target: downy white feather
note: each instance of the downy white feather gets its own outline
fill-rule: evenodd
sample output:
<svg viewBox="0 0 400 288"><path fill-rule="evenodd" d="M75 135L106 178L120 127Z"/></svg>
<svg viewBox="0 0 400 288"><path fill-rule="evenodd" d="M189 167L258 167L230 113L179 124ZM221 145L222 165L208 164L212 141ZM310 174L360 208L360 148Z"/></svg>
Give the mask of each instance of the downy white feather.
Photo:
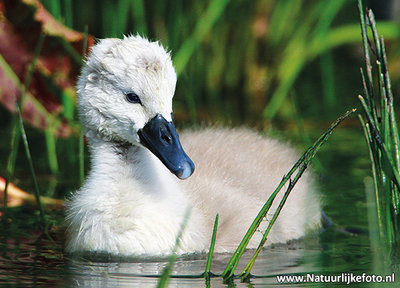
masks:
<svg viewBox="0 0 400 288"><path fill-rule="evenodd" d="M219 213L220 217L216 245L216 252L233 252L259 210L299 156L288 145L263 137L247 129L210 128L183 132L181 136L183 148L196 165L196 172L186 180L179 180L170 170L182 179L188 177L193 171L190 160L180 157L184 164L175 169L169 155L163 161L157 153L163 150L152 151L139 135L146 132L146 126L156 118L163 123L160 127L168 127L166 143L170 142L169 135L175 133L172 123L172 100L175 90L176 76L169 53L159 44L137 36L130 36L123 39L103 39L93 47L79 78L77 86L80 115L92 156L90 173L83 186L73 194L67 203L67 252L105 252L120 255L169 255L174 244L186 210L191 206L191 214L181 239L178 253L200 252L208 249L215 215ZM284 242L304 236L306 232L321 226L320 199L315 190L313 178L306 172L292 192L269 235L267 243ZM131 103L125 99L128 93L135 93L140 99L140 103ZM257 233L247 247L256 247L262 235ZM273 208L278 205L281 195L274 202ZM267 227L268 216L262 225Z"/></svg>

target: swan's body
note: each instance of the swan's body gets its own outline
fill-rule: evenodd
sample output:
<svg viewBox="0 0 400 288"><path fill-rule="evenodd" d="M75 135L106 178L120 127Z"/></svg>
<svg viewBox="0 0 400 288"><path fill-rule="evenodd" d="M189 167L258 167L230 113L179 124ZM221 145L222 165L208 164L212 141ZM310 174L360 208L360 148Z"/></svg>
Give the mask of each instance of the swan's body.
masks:
<svg viewBox="0 0 400 288"><path fill-rule="evenodd" d="M83 187L73 195L68 204L67 217L68 226L66 251L71 252L81 251L104 252L121 255L168 255L173 247L187 208L191 207L190 217L180 241L180 254L208 250L215 215L219 213L220 217L216 247L217 252L233 251L263 204L298 158L291 148L274 140L266 139L246 129L230 129L214 128L184 132L181 136L183 147L196 165L196 171L192 177L188 178L193 172L193 164L182 149L172 123L172 99L175 88L176 76L168 53L157 43L152 43L140 37L129 37L122 39L104 39L93 48L78 82L78 98L82 121L91 150L92 158L92 169ZM311 177L306 173L295 187L270 233L268 243L284 242L304 236L307 231L320 226L320 200L314 190ZM262 234L257 232L248 247L256 247ZM274 202L275 208L279 201L279 196ZM184 180L179 180L171 172Z"/></svg>

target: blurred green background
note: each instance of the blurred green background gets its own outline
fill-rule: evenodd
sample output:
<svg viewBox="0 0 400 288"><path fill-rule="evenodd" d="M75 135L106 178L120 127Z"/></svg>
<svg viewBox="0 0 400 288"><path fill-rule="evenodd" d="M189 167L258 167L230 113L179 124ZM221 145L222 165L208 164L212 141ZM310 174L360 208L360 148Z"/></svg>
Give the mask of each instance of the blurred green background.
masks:
<svg viewBox="0 0 400 288"><path fill-rule="evenodd" d="M179 77L174 107L183 119L195 122L202 120L242 122L257 124L263 120L293 120L297 118L294 107L308 117L331 119L344 109L354 106L357 101L354 96L360 91L359 68L362 64L361 40L356 0L287 0L283 1L269 0L150 1L138 0L103 1L42 0L44 4L53 15L68 26L82 32L87 24L89 33L98 38L120 37L124 34L139 34L159 40L171 50ZM366 1L365 6L373 8L379 20L393 21L396 10L396 1ZM388 44L390 62L393 67L391 73L395 88L397 88L399 44L397 40ZM388 38L397 37L399 26L384 26L379 31Z"/></svg>
<svg viewBox="0 0 400 288"><path fill-rule="evenodd" d="M178 76L178 82L174 102L175 118L180 126L185 126L214 123L234 125L246 125L261 130L274 130L296 131L301 135L305 130L317 135L334 119L343 112L359 105L357 97L362 91L361 79L359 70L363 63L357 0L209 0L205 1L161 0L154 1L134 0L104 1L42 0L43 4L56 19L75 30L82 31L87 27L89 33L97 38L116 37L138 33L154 40L158 40L171 51ZM40 131L27 127L35 165L39 174L61 174L70 179L78 179L78 134L66 139L52 138ZM399 4L395 1L378 1L364 1L365 6L372 7L377 16L379 32L385 36L394 94L398 95L400 71L400 29L396 17ZM11 113L0 106L2 132L0 176L5 174L7 159L10 149ZM16 174L23 180L27 164L21 149L18 157ZM74 123L79 123L77 112L74 107L68 114ZM346 125L358 126L358 120L352 119ZM79 186L79 181L74 181L74 186Z"/></svg>

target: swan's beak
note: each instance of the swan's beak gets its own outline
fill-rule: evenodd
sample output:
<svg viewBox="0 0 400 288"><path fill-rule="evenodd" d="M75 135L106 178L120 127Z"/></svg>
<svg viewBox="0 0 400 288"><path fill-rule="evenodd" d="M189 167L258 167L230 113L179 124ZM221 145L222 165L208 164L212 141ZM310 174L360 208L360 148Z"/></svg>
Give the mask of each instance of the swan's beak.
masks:
<svg viewBox="0 0 400 288"><path fill-rule="evenodd" d="M194 171L194 164L184 151L179 140L179 137L172 122L168 122L161 114L157 114L154 118L149 121L138 133L141 143L160 159L165 166L180 179L185 179L191 176Z"/></svg>

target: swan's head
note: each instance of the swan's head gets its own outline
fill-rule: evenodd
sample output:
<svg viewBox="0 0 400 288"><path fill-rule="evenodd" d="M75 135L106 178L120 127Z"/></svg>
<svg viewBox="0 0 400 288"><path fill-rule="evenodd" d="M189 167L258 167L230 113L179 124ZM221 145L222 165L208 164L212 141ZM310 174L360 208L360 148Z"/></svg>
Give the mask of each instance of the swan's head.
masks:
<svg viewBox="0 0 400 288"><path fill-rule="evenodd" d="M176 75L169 53L156 42L151 42L139 36L130 36L123 39L105 39L98 42L92 49L83 68L77 84L78 100L81 119L88 140L97 139L119 143L129 143L133 145L143 145L159 158L169 170L182 179L189 177L194 171L194 164L183 150L173 123L172 100L175 91Z"/></svg>

